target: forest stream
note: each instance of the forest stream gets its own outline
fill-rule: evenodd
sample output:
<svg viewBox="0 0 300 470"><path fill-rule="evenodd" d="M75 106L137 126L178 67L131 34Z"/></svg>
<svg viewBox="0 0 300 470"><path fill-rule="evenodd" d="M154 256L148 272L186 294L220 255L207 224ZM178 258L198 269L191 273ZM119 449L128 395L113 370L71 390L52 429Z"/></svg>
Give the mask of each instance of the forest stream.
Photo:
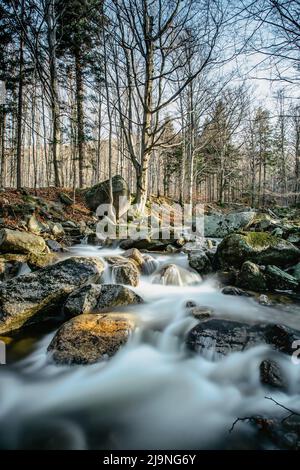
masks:
<svg viewBox="0 0 300 470"><path fill-rule="evenodd" d="M138 325L127 343L111 359L84 366L55 365L47 353L47 347L55 333L52 329L37 333L26 333L8 347L7 367L1 368L0 389L0 417L1 427L0 448L11 449L25 448L76 449L160 449L277 448L273 443L258 441L257 433L248 421L238 421L230 433L233 424L237 418L256 416L284 417L287 413L267 397L271 397L282 405L297 410L300 406L300 366L295 366L288 355L276 353L276 360L285 372L287 384L286 390L269 390L261 384L259 376L259 363L275 354L267 345L259 345L242 352L234 352L220 359L215 357L211 344L202 356L189 351L185 343L185 335L199 322L187 313L185 303L189 301L211 309L213 316L229 320L255 322L277 322L300 330L300 306L294 305L290 312L288 306L267 307L261 305L253 298L223 295L213 276L203 281L198 274L189 269L186 253L173 254L154 254L158 269L171 262L190 271L190 278L181 279L181 286L157 284L156 274L142 275L139 285L132 289L144 299L144 304L124 306L121 311L133 313L138 319ZM72 247L70 255L98 258L121 254L121 249L101 248L83 244ZM105 282L114 282L106 265ZM294 437L286 434L285 439Z"/></svg>

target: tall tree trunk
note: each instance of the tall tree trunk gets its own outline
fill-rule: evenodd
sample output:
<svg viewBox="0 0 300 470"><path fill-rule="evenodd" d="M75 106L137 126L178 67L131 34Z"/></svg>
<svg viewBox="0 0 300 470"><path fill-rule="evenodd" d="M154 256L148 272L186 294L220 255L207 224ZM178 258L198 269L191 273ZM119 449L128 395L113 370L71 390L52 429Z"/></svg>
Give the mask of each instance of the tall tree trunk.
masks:
<svg viewBox="0 0 300 470"><path fill-rule="evenodd" d="M22 0L21 5L21 15L20 13L21 23L20 39L19 50L19 68L18 91L18 99L17 122L17 140L16 157L17 187L19 190L22 186L22 129L23 107L23 98L24 76L23 78L24 70L24 32L23 30L24 18L25 0Z"/></svg>
<svg viewBox="0 0 300 470"><path fill-rule="evenodd" d="M144 212L146 204L148 192L148 180L149 162L152 152L151 147L153 139L152 130L152 116L153 84L154 62L154 43L152 38L153 30L153 18L146 13L145 21L146 49L146 57L145 78L143 120L141 139L141 164L136 166L136 177L137 181L136 202L141 213Z"/></svg>
<svg viewBox="0 0 300 470"><path fill-rule="evenodd" d="M51 104L52 126L52 150L55 186L59 188L60 184L59 155L58 146L60 138L59 111L58 92L57 63L56 50L57 46L56 29L55 6L55 0L49 0L46 9L47 35L48 40L50 67Z"/></svg>
<svg viewBox="0 0 300 470"><path fill-rule="evenodd" d="M1 167L0 182L0 186L3 187L5 186L6 175L6 171L5 150L5 143L6 123L6 112L5 107L3 104L3 109L1 112L0 134L0 138L1 158Z"/></svg>
<svg viewBox="0 0 300 470"><path fill-rule="evenodd" d="M83 80L83 70L82 59L80 50L76 49L75 54L75 64L76 86L76 94L77 116L77 136L78 150L79 172L79 186L80 188L84 187L84 179L85 157L85 143L84 122L83 103L84 99Z"/></svg>

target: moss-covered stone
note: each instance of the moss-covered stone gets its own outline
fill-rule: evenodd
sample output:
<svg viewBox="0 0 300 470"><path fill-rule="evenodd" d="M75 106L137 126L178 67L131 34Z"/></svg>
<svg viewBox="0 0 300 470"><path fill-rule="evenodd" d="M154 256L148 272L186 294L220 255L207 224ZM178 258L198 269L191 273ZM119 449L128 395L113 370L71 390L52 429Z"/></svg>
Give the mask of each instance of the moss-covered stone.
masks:
<svg viewBox="0 0 300 470"><path fill-rule="evenodd" d="M216 258L217 263L223 268L231 266L240 267L246 261L251 261L258 264L267 265L287 266L297 262L300 258L300 250L291 243L263 232L248 232L244 233L232 234L223 239L217 249Z"/></svg>

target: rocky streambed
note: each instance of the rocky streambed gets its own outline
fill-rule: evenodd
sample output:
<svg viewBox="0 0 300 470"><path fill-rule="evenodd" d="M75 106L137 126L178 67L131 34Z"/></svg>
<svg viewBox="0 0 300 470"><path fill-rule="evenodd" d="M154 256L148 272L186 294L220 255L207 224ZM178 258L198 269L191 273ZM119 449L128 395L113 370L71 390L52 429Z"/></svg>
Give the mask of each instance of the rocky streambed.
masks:
<svg viewBox="0 0 300 470"><path fill-rule="evenodd" d="M211 237L192 243L181 240L125 240L115 247L90 245L82 235L83 242L54 254L46 236L4 228L0 232L2 279L0 286L0 340L6 344L7 364L0 367L0 422L5 431L0 437L0 448L124 449L143 448L236 449L251 448L300 448L300 367L298 363L300 338L299 265L300 260L296 226L266 217L258 219L255 213L237 213L207 221ZM295 412L283 421L288 414L285 407Z"/></svg>

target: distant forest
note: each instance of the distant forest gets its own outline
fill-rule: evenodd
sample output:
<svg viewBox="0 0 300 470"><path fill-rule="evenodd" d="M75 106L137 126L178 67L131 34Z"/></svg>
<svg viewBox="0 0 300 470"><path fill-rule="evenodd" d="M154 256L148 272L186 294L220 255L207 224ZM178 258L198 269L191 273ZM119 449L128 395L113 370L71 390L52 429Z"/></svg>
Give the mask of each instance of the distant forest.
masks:
<svg viewBox="0 0 300 470"><path fill-rule="evenodd" d="M120 174L126 179L139 204L144 208L149 195L165 195L181 202L246 202L255 207L270 204L296 204L300 202L300 114L299 91L300 49L300 1L265 0L72 0L0 0L0 75L2 94L0 104L0 186L5 187L59 187L82 188Z"/></svg>

